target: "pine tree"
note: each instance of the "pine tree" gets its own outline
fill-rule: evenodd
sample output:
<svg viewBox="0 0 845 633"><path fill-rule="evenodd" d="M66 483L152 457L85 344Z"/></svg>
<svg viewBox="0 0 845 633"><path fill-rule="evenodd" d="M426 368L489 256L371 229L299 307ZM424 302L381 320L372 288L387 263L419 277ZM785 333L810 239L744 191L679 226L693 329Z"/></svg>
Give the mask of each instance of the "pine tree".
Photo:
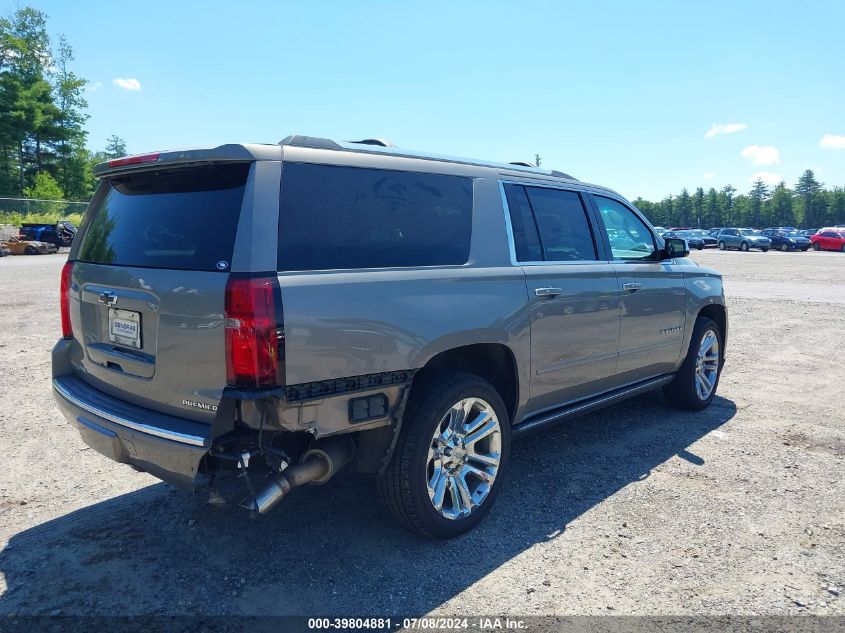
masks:
<svg viewBox="0 0 845 633"><path fill-rule="evenodd" d="M116 135L111 135L107 140L106 148L104 154L107 160L109 160L122 157L127 155L126 144L124 140Z"/></svg>
<svg viewBox="0 0 845 633"><path fill-rule="evenodd" d="M758 178L754 182L748 197L751 205L751 211L750 224L757 228L761 228L761 223L762 211L764 202L768 199L769 193L768 189L762 179Z"/></svg>
<svg viewBox="0 0 845 633"><path fill-rule="evenodd" d="M821 223L821 218L817 216L816 212L818 208L817 201L818 194L822 191L822 184L817 181L812 170L806 169L795 186L795 191L801 202L801 207L804 225L811 227L819 227Z"/></svg>

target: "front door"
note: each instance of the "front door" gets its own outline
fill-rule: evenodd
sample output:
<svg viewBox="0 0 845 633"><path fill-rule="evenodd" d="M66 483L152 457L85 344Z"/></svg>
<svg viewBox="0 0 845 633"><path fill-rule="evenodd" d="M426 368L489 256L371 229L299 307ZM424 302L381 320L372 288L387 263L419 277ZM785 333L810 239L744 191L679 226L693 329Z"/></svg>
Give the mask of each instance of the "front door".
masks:
<svg viewBox="0 0 845 633"><path fill-rule="evenodd" d="M672 371L681 357L685 330L686 296L684 274L673 260L659 260L655 236L637 213L618 200L603 196L593 195L608 241L621 298L621 327L619 356L614 385L618 387Z"/></svg>

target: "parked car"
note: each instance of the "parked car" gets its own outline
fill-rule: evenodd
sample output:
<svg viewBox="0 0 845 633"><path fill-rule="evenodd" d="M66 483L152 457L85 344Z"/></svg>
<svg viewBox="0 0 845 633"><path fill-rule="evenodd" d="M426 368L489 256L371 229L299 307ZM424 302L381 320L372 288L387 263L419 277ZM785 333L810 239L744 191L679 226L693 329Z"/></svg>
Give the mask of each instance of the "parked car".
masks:
<svg viewBox="0 0 845 633"><path fill-rule="evenodd" d="M714 227L710 229L709 228L708 234L712 237L717 237L719 233L722 229L724 227Z"/></svg>
<svg viewBox="0 0 845 633"><path fill-rule="evenodd" d="M812 244L812 248L817 251L822 250L832 250L845 252L845 229L824 228L810 238Z"/></svg>
<svg viewBox="0 0 845 633"><path fill-rule="evenodd" d="M24 239L46 242L55 245L57 248L70 246L76 233L76 229L69 221L63 220L54 224L48 223L23 223L20 230L20 235Z"/></svg>
<svg viewBox="0 0 845 633"><path fill-rule="evenodd" d="M767 237L760 235L756 235L752 229L746 228L723 228L719 233L717 237L719 250L724 250L737 249L743 251L747 251L756 248L766 253L771 247L771 241Z"/></svg>
<svg viewBox="0 0 845 633"><path fill-rule="evenodd" d="M772 228L762 230L762 235L769 238L771 242L771 247L783 251L800 250L805 252L809 249L811 244L809 239L797 231L790 231Z"/></svg>
<svg viewBox="0 0 845 633"><path fill-rule="evenodd" d="M52 352L53 388L60 409L94 450L188 489L224 473L243 473L251 483L243 505L256 513L266 512L297 486L324 482L343 469L372 474L387 511L403 526L427 536L451 537L473 528L489 511L507 476L510 439L661 386L673 406L700 411L713 401L725 355L727 319L721 275L688 259L685 241L657 237L645 217L620 195L551 170L431 156L387 146L294 136L276 145L229 145L116 159L95 168L100 182L61 274L61 338Z"/></svg>
<svg viewBox="0 0 845 633"><path fill-rule="evenodd" d="M801 230L800 234L809 239L811 236L818 232L818 229L814 228L810 229Z"/></svg>
<svg viewBox="0 0 845 633"><path fill-rule="evenodd" d="M692 231L681 230L669 231L662 234L663 239L674 238L686 239L689 248L692 249L702 250L705 246L705 242L700 238L692 234Z"/></svg>
<svg viewBox="0 0 845 633"><path fill-rule="evenodd" d="M10 250L11 254L16 255L28 255L47 254L56 252L57 248L53 245L45 242L28 240L13 236L9 236L2 241L0 245Z"/></svg>
<svg viewBox="0 0 845 633"><path fill-rule="evenodd" d="M704 248L717 248L717 239L709 234L709 233L701 229L691 229L685 232L690 235L703 241L704 245Z"/></svg>

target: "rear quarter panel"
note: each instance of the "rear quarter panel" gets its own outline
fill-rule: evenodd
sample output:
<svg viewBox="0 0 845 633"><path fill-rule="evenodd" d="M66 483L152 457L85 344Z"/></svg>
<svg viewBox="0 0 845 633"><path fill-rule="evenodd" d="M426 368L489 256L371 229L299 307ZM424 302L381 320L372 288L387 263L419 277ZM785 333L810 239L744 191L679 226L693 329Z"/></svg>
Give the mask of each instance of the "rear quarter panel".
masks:
<svg viewBox="0 0 845 633"><path fill-rule="evenodd" d="M506 228L497 177L487 178L481 169L474 177L473 228L469 260L466 265L428 267L279 273L285 326L285 382L289 385L380 372L422 368L436 353L474 343L501 343L510 348L517 362L520 386L520 403L528 398L530 338L527 293L523 270L510 264ZM408 161L411 170L419 161ZM397 169L396 160L389 168Z"/></svg>

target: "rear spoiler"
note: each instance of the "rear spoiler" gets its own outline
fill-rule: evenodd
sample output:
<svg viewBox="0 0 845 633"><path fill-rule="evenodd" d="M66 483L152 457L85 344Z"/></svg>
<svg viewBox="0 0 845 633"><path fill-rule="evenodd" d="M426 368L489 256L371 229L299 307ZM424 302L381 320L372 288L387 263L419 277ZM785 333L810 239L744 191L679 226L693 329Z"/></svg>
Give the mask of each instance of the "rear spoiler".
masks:
<svg viewBox="0 0 845 633"><path fill-rule="evenodd" d="M251 144L226 144L211 148L205 148L181 150L172 150L122 157L98 164L93 168L94 176L100 178L130 171L158 168L186 164L195 164L229 162L249 162L257 160L281 160L281 147L277 145Z"/></svg>

